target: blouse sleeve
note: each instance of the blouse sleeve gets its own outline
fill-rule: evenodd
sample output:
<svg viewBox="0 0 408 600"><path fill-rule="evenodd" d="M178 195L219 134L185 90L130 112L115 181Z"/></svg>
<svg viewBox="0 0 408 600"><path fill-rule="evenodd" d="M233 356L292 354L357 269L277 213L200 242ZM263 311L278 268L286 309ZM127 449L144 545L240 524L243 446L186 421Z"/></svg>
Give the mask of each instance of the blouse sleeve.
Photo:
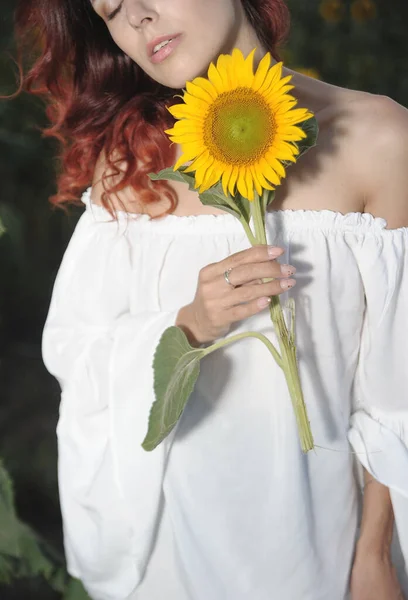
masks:
<svg viewBox="0 0 408 600"><path fill-rule="evenodd" d="M356 256L366 297L366 307L363 324L359 357L354 383L354 410L352 414L349 438L358 459L372 476L391 490L397 527L402 548L408 565L408 253L408 227L366 235L358 249Z"/></svg>
<svg viewBox="0 0 408 600"><path fill-rule="evenodd" d="M146 433L151 404L154 400L152 363L154 351L164 330L175 323L178 312L142 312L131 315L129 300L132 283L132 243L128 228L114 221L102 222L95 220L89 208L81 217L68 246L55 282L50 308L44 329L42 350L45 366L59 381L62 393L57 431L59 459L59 485L68 573L82 581L90 596L96 600L125 600L137 588L143 577L152 546L159 515L165 462L172 436L153 452L147 453L140 447Z"/></svg>

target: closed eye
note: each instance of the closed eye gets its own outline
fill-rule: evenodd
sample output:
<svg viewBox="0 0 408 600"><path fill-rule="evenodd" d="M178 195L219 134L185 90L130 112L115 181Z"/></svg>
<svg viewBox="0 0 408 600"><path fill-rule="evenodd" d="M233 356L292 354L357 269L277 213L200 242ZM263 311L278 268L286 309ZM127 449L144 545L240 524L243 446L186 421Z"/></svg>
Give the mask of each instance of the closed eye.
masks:
<svg viewBox="0 0 408 600"><path fill-rule="evenodd" d="M113 20L120 11L123 3L123 0L122 0L119 5L114 11L107 15L106 19L109 21Z"/></svg>

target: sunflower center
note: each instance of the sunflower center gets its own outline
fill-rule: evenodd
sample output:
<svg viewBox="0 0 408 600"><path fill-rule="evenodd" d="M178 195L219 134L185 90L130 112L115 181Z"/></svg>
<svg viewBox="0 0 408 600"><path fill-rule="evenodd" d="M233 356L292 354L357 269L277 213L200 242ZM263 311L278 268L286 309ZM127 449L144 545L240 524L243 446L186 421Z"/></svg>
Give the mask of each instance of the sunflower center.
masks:
<svg viewBox="0 0 408 600"><path fill-rule="evenodd" d="M242 165L248 165L258 160L263 155L273 142L276 130L276 123L272 110L262 96L255 91L248 88L238 88L231 91L225 92L216 99L209 109L204 124L204 141L215 158L227 164Z"/></svg>

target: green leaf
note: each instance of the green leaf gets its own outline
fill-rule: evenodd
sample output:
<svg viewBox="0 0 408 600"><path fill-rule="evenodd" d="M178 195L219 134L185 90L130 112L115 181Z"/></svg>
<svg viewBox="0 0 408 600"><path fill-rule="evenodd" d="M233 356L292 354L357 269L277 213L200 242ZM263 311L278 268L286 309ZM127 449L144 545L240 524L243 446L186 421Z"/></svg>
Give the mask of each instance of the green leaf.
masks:
<svg viewBox="0 0 408 600"><path fill-rule="evenodd" d="M233 199L234 202L237 207L238 211L243 217L249 226L251 215L250 201L247 199L241 196L237 190L236 194Z"/></svg>
<svg viewBox="0 0 408 600"><path fill-rule="evenodd" d="M201 201L203 205L219 208L231 214L240 220L241 216L240 210L242 207L242 213L246 219L245 207L237 204L235 200L230 196L225 196L223 192L222 185L219 183L199 195ZM183 171L182 168L176 171L171 168L166 168L157 173L150 173L149 176L153 181L160 180L170 180L189 184L188 185L190 190L194 191L198 191L195 187L195 177Z"/></svg>
<svg viewBox="0 0 408 600"><path fill-rule="evenodd" d="M45 551L41 541L31 529L30 527L20 522L19 525L19 541L21 560L19 569L17 575L22 578L28 577L43 576L46 580L50 580L54 572L54 565Z"/></svg>
<svg viewBox="0 0 408 600"><path fill-rule="evenodd" d="M13 577L15 566L15 561L8 556L3 556L5 555L0 554L0 584L11 584Z"/></svg>
<svg viewBox="0 0 408 600"><path fill-rule="evenodd" d="M142 444L143 448L147 451L153 451L174 428L181 416L192 392L200 372L200 361L205 354L205 350L193 348L189 343L187 337L179 327L172 326L165 330L156 349L153 363L154 377L154 388L156 399L152 406L150 414L147 434Z"/></svg>
<svg viewBox="0 0 408 600"><path fill-rule="evenodd" d="M66 591L65 596L64 594L63 600L90 600L90 599L81 582L75 579L71 579Z"/></svg>
<svg viewBox="0 0 408 600"><path fill-rule="evenodd" d="M152 181L163 180L170 180L188 184L190 190L195 190L194 183L195 185L195 178L191 174L185 173L181 170L174 171L172 167L161 170L157 173L149 173L148 175Z"/></svg>
<svg viewBox="0 0 408 600"><path fill-rule="evenodd" d="M299 147L300 152L296 159L297 160L313 147L316 146L319 132L319 128L318 123L315 117L313 117L305 121L297 126L307 133L307 137L302 140L295 143ZM281 162L285 169L287 169L295 164L295 163L291 161L287 161L283 160Z"/></svg>
<svg viewBox="0 0 408 600"><path fill-rule="evenodd" d="M314 146L316 146L319 132L319 128L318 123L315 117L313 117L305 121L298 126L307 134L307 138L297 142L300 152L298 159Z"/></svg>
<svg viewBox="0 0 408 600"><path fill-rule="evenodd" d="M69 577L65 570L63 557L44 540L37 535L29 526L19 520L15 512L13 486L6 470L0 461L0 582L9 583L15 578L28 578L43 577L53 589L59 592L63 592Z"/></svg>
<svg viewBox="0 0 408 600"><path fill-rule="evenodd" d="M25 261L25 249L24 226L24 221L22 213L14 206L0 201L0 218L2 233L5 234L5 239L9 238L10 246L14 259L20 268L23 268Z"/></svg>
<svg viewBox="0 0 408 600"><path fill-rule="evenodd" d="M18 559L20 557L19 542L19 524L14 507L14 496L12 482L0 459L0 555L11 557Z"/></svg>
<svg viewBox="0 0 408 600"><path fill-rule="evenodd" d="M62 567L54 571L53 575L49 578L49 583L52 589L60 593L64 593L67 588L67 582L70 578L67 572L64 567Z"/></svg>
<svg viewBox="0 0 408 600"><path fill-rule="evenodd" d="M272 203L275 197L275 190L264 190L264 192L261 198L261 206L263 219L264 219L266 211L268 205ZM264 224L265 226L265 221Z"/></svg>

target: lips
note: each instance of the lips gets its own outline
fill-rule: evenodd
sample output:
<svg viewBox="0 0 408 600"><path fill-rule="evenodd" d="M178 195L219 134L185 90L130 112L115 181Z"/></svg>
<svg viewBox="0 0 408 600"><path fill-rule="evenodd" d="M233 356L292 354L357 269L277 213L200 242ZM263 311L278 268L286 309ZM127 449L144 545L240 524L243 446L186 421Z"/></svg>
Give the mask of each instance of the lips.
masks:
<svg viewBox="0 0 408 600"><path fill-rule="evenodd" d="M150 59L154 54L154 47L164 41L171 39L174 39L180 36L182 34L176 33L178 34L170 34L159 37L156 38L147 44L147 55L148 55Z"/></svg>

